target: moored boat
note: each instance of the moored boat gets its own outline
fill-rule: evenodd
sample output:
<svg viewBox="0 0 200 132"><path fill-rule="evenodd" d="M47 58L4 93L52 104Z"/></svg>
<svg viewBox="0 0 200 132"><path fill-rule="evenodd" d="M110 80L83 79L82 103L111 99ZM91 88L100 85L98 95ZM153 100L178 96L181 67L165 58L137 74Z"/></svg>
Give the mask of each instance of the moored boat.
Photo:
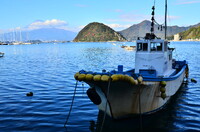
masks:
<svg viewBox="0 0 200 132"><path fill-rule="evenodd" d="M2 52L0 52L0 57L3 57L4 55L4 53Z"/></svg>
<svg viewBox="0 0 200 132"><path fill-rule="evenodd" d="M89 72L82 70L75 74L75 79L79 81L83 81L87 83L91 88L88 89L87 93L92 102L98 106L99 110L106 112L109 116L116 119L137 115L144 114L144 115L153 113L158 111L162 109L170 100L173 95L177 92L184 80L188 78L188 74L189 68L186 60L181 61L177 61L172 58L174 48L169 48L169 41L158 38L154 33L154 11L155 9L153 5L151 33L147 33L144 38L140 38L136 41L135 64L135 68L127 71L123 71L123 65L119 65L117 71L114 70L107 72L104 69L101 73L93 72ZM165 28L165 35L167 29Z"/></svg>

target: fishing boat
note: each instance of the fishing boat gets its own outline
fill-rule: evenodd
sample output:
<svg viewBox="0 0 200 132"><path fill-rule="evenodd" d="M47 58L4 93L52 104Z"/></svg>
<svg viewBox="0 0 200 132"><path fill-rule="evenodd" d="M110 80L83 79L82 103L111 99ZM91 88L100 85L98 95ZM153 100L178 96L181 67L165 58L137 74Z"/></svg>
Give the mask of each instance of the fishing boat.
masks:
<svg viewBox="0 0 200 132"><path fill-rule="evenodd" d="M145 37L140 38L136 41L135 64L135 68L127 71L123 70L124 65L118 65L117 70L109 71L103 70L99 73L94 71L88 71L82 70L76 73L74 76L77 81L84 81L91 87L87 90L87 94L91 101L98 106L99 110L104 112L111 117L115 119L119 119L132 116L139 115L146 115L154 113L160 110L169 103L172 96L176 94L182 84L188 77L188 70L189 72L188 64L186 60L181 61L177 61L172 58L174 48L169 48L169 43L166 39L167 26L166 17L166 12L165 15L165 39L161 39L157 37L154 33L154 23L155 25L154 12L155 8L153 5L152 12L152 20L150 33L147 33ZM167 13L167 0L164 8Z"/></svg>

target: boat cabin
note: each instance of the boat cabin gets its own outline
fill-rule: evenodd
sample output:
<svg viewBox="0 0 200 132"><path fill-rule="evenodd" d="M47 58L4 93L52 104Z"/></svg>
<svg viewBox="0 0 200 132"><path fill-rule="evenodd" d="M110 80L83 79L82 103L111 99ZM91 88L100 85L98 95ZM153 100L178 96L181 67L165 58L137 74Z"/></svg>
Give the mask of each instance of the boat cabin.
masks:
<svg viewBox="0 0 200 132"><path fill-rule="evenodd" d="M172 69L172 49L171 51L168 47L168 41L167 41L160 39L144 39L142 40L137 40L136 42L136 46L135 65L135 73L141 74L142 76L157 77L165 77L170 75L176 70Z"/></svg>

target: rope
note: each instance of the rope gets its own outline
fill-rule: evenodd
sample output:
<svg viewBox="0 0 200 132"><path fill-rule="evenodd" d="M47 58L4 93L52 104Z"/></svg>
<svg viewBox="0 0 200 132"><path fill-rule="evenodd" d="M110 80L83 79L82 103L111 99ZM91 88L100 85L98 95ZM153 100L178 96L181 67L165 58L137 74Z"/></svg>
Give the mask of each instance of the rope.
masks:
<svg viewBox="0 0 200 132"><path fill-rule="evenodd" d="M72 108L74 101L75 96L78 83L78 79L76 82L76 83L73 95L72 100L70 107L69 113L68 113L65 124L64 125L64 126L67 130L66 124L67 125L69 119L72 109Z"/></svg>
<svg viewBox="0 0 200 132"><path fill-rule="evenodd" d="M140 132L143 132L143 128L142 123L143 125L142 121L142 117L141 106L141 89L140 91L141 87L141 83L140 85L139 90L139 106L140 120Z"/></svg>
<svg viewBox="0 0 200 132"><path fill-rule="evenodd" d="M106 114L108 102L109 90L110 92L109 88L110 90L111 79L110 77L108 84L107 94L106 97L107 95L106 99L106 103L104 115L102 125L100 131L101 132L102 132L104 123L105 121Z"/></svg>

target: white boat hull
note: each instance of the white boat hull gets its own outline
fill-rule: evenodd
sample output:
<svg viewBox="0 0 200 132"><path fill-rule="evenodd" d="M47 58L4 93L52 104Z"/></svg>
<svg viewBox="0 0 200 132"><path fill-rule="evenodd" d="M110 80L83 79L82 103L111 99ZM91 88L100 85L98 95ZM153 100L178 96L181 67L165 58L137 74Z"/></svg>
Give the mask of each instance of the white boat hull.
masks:
<svg viewBox="0 0 200 132"><path fill-rule="evenodd" d="M101 100L101 104L98 105L99 110L106 112L108 115L116 119L122 118L125 117L129 117L132 115L143 114L147 114L160 110L178 90L183 82L185 75L185 69L180 75L179 77L173 80L167 81L166 82L166 95L167 95L165 99L161 98L160 85L160 81L143 81L142 84L138 85L132 85L129 83L121 81L117 82L110 82L110 87L108 89L108 84L109 82L87 82L90 86L95 88L102 101Z"/></svg>

